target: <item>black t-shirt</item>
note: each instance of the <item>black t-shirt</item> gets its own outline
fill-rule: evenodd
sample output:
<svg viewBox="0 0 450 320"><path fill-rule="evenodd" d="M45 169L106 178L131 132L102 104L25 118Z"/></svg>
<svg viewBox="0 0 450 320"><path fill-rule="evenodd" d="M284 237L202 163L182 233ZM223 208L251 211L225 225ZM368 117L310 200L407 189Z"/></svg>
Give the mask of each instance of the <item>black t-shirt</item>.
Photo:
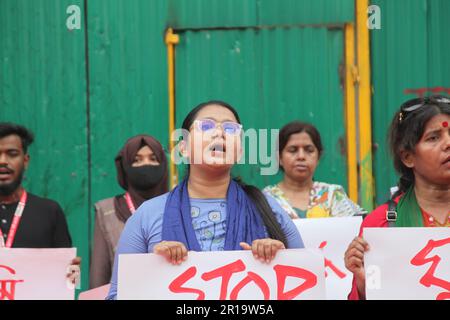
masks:
<svg viewBox="0 0 450 320"><path fill-rule="evenodd" d="M61 208L57 202L28 193L27 201L12 246L14 248L68 248L72 247L72 241L69 232L65 216ZM9 232L10 228L18 202L10 204L0 204L0 227L3 233L5 242Z"/></svg>

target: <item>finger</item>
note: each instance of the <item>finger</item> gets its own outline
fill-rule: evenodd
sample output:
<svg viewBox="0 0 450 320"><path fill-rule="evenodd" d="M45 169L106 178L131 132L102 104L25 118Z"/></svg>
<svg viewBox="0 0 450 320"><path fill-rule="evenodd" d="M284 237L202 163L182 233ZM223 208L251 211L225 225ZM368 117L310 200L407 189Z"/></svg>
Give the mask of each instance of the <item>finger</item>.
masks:
<svg viewBox="0 0 450 320"><path fill-rule="evenodd" d="M260 241L256 240L254 242L253 240L251 247L252 253L255 259L259 259L260 257L258 252L258 248L259 242Z"/></svg>
<svg viewBox="0 0 450 320"><path fill-rule="evenodd" d="M243 250L252 250L252 248L248 243L244 242L240 242L240 245Z"/></svg>
<svg viewBox="0 0 450 320"><path fill-rule="evenodd" d="M352 242L347 249L345 254L349 254L351 251L356 250L363 252L365 252L365 248L363 244L357 241L352 241Z"/></svg>
<svg viewBox="0 0 450 320"><path fill-rule="evenodd" d="M363 259L364 255L364 251L362 251L355 247L349 247L345 253L344 258L345 259L350 259L353 257L357 257L361 259Z"/></svg>
<svg viewBox="0 0 450 320"><path fill-rule="evenodd" d="M355 243L351 249L352 250L356 250L362 253L366 252L365 251L365 249L364 245L363 245L360 243Z"/></svg>
<svg viewBox="0 0 450 320"><path fill-rule="evenodd" d="M184 245L183 243L181 246L182 256L182 260L185 261L187 260L188 252L185 246Z"/></svg>
<svg viewBox="0 0 450 320"><path fill-rule="evenodd" d="M267 263L271 263L269 262L273 259L272 254L273 256L272 249L272 244L269 242L264 245L264 258L266 262Z"/></svg>
<svg viewBox="0 0 450 320"><path fill-rule="evenodd" d="M349 250L344 257L344 260L345 264L349 264L349 260L350 262L353 258L357 258L363 260L364 254L360 252L352 249L353 250Z"/></svg>
<svg viewBox="0 0 450 320"><path fill-rule="evenodd" d="M345 266L350 270L358 269L359 268L363 267L364 264L363 259L362 259L358 257L354 256L345 260Z"/></svg>
<svg viewBox="0 0 450 320"><path fill-rule="evenodd" d="M153 253L157 254L161 254L164 250L163 249L163 245L162 247L161 243L159 243L155 245L153 249Z"/></svg>
<svg viewBox="0 0 450 320"><path fill-rule="evenodd" d="M353 272L357 272L363 268L363 264L362 261L358 260L359 259L355 259L352 263L351 268L353 271Z"/></svg>
<svg viewBox="0 0 450 320"><path fill-rule="evenodd" d="M171 263L175 265L176 263L177 265L177 257L176 259L177 253L176 254L177 247L172 245L170 247L169 245L170 253L170 257Z"/></svg>
<svg viewBox="0 0 450 320"><path fill-rule="evenodd" d="M256 247L258 259L263 262L265 261L265 246L264 242L260 241L257 244L257 249Z"/></svg>
<svg viewBox="0 0 450 320"><path fill-rule="evenodd" d="M178 264L178 254L179 256L178 251L179 247L176 245L174 246L172 246L171 250L173 255L172 258L172 259L174 263L174 264Z"/></svg>
<svg viewBox="0 0 450 320"><path fill-rule="evenodd" d="M349 260L349 266L352 268L359 268L363 267L363 260L357 257L351 257Z"/></svg>
<svg viewBox="0 0 450 320"><path fill-rule="evenodd" d="M166 245L162 245L159 249L159 254L166 258L166 260L170 263L172 263L172 256L170 246Z"/></svg>
<svg viewBox="0 0 450 320"><path fill-rule="evenodd" d="M154 247L154 253L160 255L161 255L167 258L170 254L170 250L169 249L166 245L159 244Z"/></svg>
<svg viewBox="0 0 450 320"><path fill-rule="evenodd" d="M364 259L364 252L356 249L353 249L353 250L349 252L349 256L352 257L356 257L362 260Z"/></svg>
<svg viewBox="0 0 450 320"><path fill-rule="evenodd" d="M176 246L176 258L177 264L181 264L182 260L182 249L180 245Z"/></svg>
<svg viewBox="0 0 450 320"><path fill-rule="evenodd" d="M286 249L284 244L283 242L276 240L278 241L276 241L272 244L273 250L272 248L273 252L273 255L272 259L274 259L276 255L279 250L282 250Z"/></svg>
<svg viewBox="0 0 450 320"><path fill-rule="evenodd" d="M280 245L275 243L276 244L272 244L272 255L271 260L275 259L276 255L279 249L280 251L281 247Z"/></svg>
<svg viewBox="0 0 450 320"><path fill-rule="evenodd" d="M369 246L367 242L361 237L356 237L353 241L353 243L358 244L364 248L364 252L365 251L369 249Z"/></svg>

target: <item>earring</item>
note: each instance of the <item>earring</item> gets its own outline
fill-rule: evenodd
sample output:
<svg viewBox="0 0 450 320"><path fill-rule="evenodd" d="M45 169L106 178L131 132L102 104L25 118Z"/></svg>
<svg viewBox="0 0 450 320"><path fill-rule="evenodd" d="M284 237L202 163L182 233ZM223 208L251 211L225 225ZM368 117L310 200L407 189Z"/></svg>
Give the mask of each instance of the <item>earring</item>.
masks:
<svg viewBox="0 0 450 320"><path fill-rule="evenodd" d="M399 114L399 122L401 123L403 119L403 114L401 111Z"/></svg>

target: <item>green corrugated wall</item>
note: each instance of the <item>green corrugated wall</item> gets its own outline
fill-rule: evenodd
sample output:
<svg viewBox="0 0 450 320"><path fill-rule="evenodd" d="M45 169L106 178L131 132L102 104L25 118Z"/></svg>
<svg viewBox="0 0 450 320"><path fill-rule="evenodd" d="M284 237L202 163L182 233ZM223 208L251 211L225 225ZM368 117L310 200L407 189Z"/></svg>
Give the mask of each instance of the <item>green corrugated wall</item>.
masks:
<svg viewBox="0 0 450 320"><path fill-rule="evenodd" d="M0 8L0 121L13 121L29 127L36 135L35 143L30 148L31 159L30 166L25 178L25 187L32 193L58 201L66 214L72 238L78 254L83 257L83 281L87 278L89 247L90 211L89 192L88 136L86 97L85 38L83 32L69 32L66 27L66 8L72 4L78 5L83 10L83 1L75 0L1 0Z"/></svg>
<svg viewBox="0 0 450 320"><path fill-rule="evenodd" d="M25 184L31 192L57 200L65 210L74 242L83 258L82 289L87 289L90 235L93 229L93 203L120 192L115 177L113 158L128 137L143 132L152 134L168 147L167 57L163 37L165 29L170 26L179 31L181 41L176 50L178 123L190 107L205 99L220 98L235 104L245 125L275 128L297 117L314 122L322 132L326 150L316 178L345 184L345 157L341 155L341 138L345 131L342 121L343 96L337 69L343 58L342 23L354 21L354 0L305 0L89 0L0 0L0 121L6 120L20 122L36 132L36 141L30 150L32 160ZM388 119L400 102L413 95L403 93L406 88L449 86L448 42L450 2L443 0L372 0L382 9L382 29L371 31L372 48L373 114L374 142L378 144L374 162L378 203L382 201L388 187L396 182L384 144ZM82 30L67 31L66 25L66 7L73 4L80 6L82 13ZM236 171L261 186L272 181L258 176L255 166ZM201 77L202 72L216 81ZM280 75L280 82L270 74ZM277 107L276 117L270 112Z"/></svg>
<svg viewBox="0 0 450 320"><path fill-rule="evenodd" d="M328 1L262 0L203 1L199 0L92 0L87 2L79 0L1 0L0 5L0 57L1 61L0 88L0 120L14 121L26 125L36 133L37 140L30 150L33 159L24 184L31 192L57 200L65 210L75 245L83 259L82 290L88 287L89 245L93 228L93 205L96 201L113 195L121 191L116 182L113 158L128 137L143 132L150 133L168 146L167 75L166 48L162 38L166 27L185 28L240 27L310 24L340 24L353 19L353 0L332 3ZM276 104L283 93L280 87L276 95L260 97L254 95L246 98L258 98L258 105L250 100L239 100L238 107L244 120L249 123L269 123L268 119L261 118L262 122L251 122L252 114L257 109L259 102L266 100ZM80 6L82 13L82 30L68 31L65 25L67 16L66 9L71 4ZM323 45L337 46L336 57L332 56L330 62L335 67L341 57L342 34L327 33L326 28L321 31L324 38ZM300 100L295 97L295 87L290 86L291 109L278 119L277 125L281 125L285 116L295 114L295 106ZM264 45L263 50L271 51L270 38L258 38L259 46ZM198 102L194 100L186 100L183 111ZM267 75L264 87L271 86L271 78ZM223 96L216 98L227 99L231 94L225 89ZM301 50L297 41L291 55ZM252 54L258 53L259 47L252 47ZM265 117L271 105L265 105ZM250 81L256 74L248 74ZM257 62L271 63L266 59ZM206 96L195 97L202 101ZM245 109L252 103L253 109ZM259 93L266 94L259 88Z"/></svg>
<svg viewBox="0 0 450 320"><path fill-rule="evenodd" d="M345 138L343 96L339 75L340 64L343 63L343 29L311 28L294 28L288 28L227 30L212 31L180 32L180 43L177 47L176 72L177 127L180 127L185 115L198 103L219 98L232 104L237 110L245 128L268 129L276 129L295 119L311 122L316 125L321 132L325 151L315 176L318 180L347 185L345 153L343 145ZM261 187L280 180L280 176L260 175L260 165L237 165L234 170L236 175L241 175L245 180ZM274 153L262 151L259 160ZM245 150L248 150L256 144L248 142ZM261 139L268 141L269 147L271 139Z"/></svg>
<svg viewBox="0 0 450 320"><path fill-rule="evenodd" d="M394 171L386 142L387 132L392 116L404 101L418 96L414 93L408 93L407 89L435 88L442 87L448 89L448 93L436 91L436 93L450 95L450 18L450 1L444 0L372 0L372 4L378 5L381 10L381 30L371 30L371 47L373 98L373 140L377 147L374 153L374 172L376 188L376 202L381 203L387 200L390 187L395 185L398 178ZM433 94L428 90L425 94Z"/></svg>

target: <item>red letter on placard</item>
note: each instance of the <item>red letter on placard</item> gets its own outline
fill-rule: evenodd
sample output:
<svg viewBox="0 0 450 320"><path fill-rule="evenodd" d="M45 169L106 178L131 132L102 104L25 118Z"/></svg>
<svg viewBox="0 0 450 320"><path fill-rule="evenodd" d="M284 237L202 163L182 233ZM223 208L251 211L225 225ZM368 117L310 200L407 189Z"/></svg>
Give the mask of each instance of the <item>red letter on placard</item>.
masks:
<svg viewBox="0 0 450 320"><path fill-rule="evenodd" d="M6 279L4 280L0 280L0 300L15 300L15 288L17 283L20 283L25 281L23 280L10 280ZM15 270L9 267L4 265L0 265L0 269L4 269L6 270L13 275L17 274L16 273Z"/></svg>
<svg viewBox="0 0 450 320"><path fill-rule="evenodd" d="M220 291L220 295L219 300L225 300L227 296L227 290L229 281L233 273L241 272L245 270L245 264L239 258L239 260L224 266L203 274L201 278L206 281L219 277L222 277L222 282Z"/></svg>
<svg viewBox="0 0 450 320"><path fill-rule="evenodd" d="M246 286L249 282L253 281L261 290L264 296L264 300L269 300L270 296L270 289L268 285L264 279L255 273L251 272L248 272L248 274L244 279L240 281L232 291L230 295L230 300L237 300L238 295L242 288Z"/></svg>
<svg viewBox="0 0 450 320"><path fill-rule="evenodd" d="M279 265L275 265L274 269L276 273L277 281L277 300L291 300L305 291L313 287L317 284L317 276L313 273L307 270L300 268L291 266ZM302 284L295 288L287 292L284 292L286 278L290 276L300 278L305 280Z"/></svg>
<svg viewBox="0 0 450 320"><path fill-rule="evenodd" d="M424 276L420 279L420 283L428 288L432 285L440 287L447 291L439 294L436 298L438 300L450 299L450 282L440 278L435 277L434 273L441 260L441 257L437 255L431 257L427 257L430 252L435 248L443 246L450 244L450 238L444 238L444 239L435 241L430 239L427 244L420 252L416 254L410 262L413 265L418 266L426 264L431 262L432 264Z"/></svg>
<svg viewBox="0 0 450 320"><path fill-rule="evenodd" d="M332 261L326 258L325 259L325 268L329 267L329 268L333 270L338 277L342 279L346 277L346 274L340 270L334 265ZM324 248L327 244L327 241L323 241L320 245L319 247L320 249ZM327 277L328 276L327 272L325 272L325 276Z"/></svg>
<svg viewBox="0 0 450 320"><path fill-rule="evenodd" d="M205 293L202 291L197 289L191 288L185 288L181 286L196 275L196 267L193 266L188 269L169 284L169 290L175 293L193 293L198 294L197 300L204 300L205 298Z"/></svg>

